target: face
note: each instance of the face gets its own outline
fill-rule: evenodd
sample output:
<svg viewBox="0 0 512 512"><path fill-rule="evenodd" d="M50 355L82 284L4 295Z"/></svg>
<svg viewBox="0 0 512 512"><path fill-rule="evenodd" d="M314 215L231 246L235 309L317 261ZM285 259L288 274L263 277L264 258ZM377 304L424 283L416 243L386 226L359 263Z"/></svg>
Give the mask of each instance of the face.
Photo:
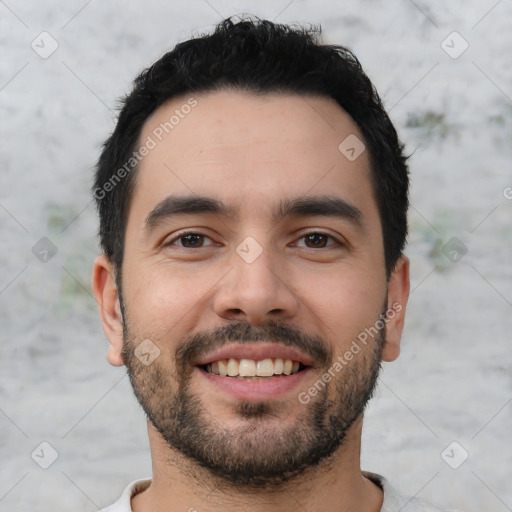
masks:
<svg viewBox="0 0 512 512"><path fill-rule="evenodd" d="M148 417L170 447L191 458L217 476L236 485L255 486L278 484L325 460L342 445L374 389L381 360L396 358L408 285L406 259L402 259L389 282L386 278L381 224L370 180L369 160L364 150L357 159L348 159L337 147L350 135L363 139L355 123L335 102L327 98L272 94L257 97L229 90L195 95L193 109L188 95L163 105L146 121L139 141L156 141L140 165L127 221L122 277L122 319L117 308L105 329L112 345L109 358L113 364L125 363L136 395ZM111 269L99 260L96 265L95 294L106 297L105 288L111 282L110 297L116 297ZM168 134L160 133L173 114L176 118ZM393 316L383 320L386 309L397 303Z"/></svg>

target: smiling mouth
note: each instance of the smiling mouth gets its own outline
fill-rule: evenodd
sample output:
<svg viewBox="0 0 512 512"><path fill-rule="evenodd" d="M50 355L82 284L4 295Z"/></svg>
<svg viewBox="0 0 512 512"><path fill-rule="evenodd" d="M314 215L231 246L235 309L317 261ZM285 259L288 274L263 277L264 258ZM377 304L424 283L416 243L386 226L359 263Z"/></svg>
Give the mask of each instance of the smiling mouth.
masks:
<svg viewBox="0 0 512 512"><path fill-rule="evenodd" d="M270 358L259 360L229 358L231 359L223 359L199 366L204 371L211 374L241 380L251 381L270 380L296 374L309 367L300 362L289 359L276 358L272 359Z"/></svg>

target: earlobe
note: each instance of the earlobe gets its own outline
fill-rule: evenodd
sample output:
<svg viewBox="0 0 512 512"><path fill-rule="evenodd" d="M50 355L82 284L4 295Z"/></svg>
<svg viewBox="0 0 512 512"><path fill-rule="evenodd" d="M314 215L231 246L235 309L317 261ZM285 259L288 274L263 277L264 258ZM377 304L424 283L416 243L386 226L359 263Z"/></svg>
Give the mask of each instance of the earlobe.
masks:
<svg viewBox="0 0 512 512"><path fill-rule="evenodd" d="M122 366L124 363L122 355L123 341L123 320L120 307L119 296L115 280L115 273L112 264L106 256L103 254L96 258L93 268L92 277L92 286L95 298L98 304L101 319L104 332L110 344L107 356L108 362L114 366Z"/></svg>
<svg viewBox="0 0 512 512"><path fill-rule="evenodd" d="M386 342L383 349L382 359L389 362L394 360L400 355L400 344L404 323L406 307L410 289L410 281L409 270L410 266L409 259L405 256L401 256L397 262L389 280L388 287L388 303L386 329Z"/></svg>

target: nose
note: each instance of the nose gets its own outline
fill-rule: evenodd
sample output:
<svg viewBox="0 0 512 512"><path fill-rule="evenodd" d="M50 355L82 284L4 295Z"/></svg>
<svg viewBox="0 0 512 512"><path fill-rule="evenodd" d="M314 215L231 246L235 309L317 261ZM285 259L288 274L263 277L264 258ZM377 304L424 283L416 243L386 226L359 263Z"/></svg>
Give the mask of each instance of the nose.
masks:
<svg viewBox="0 0 512 512"><path fill-rule="evenodd" d="M283 261L276 262L269 256L268 251L263 251L259 257L251 262L246 261L236 253L232 257L233 269L222 279L214 301L214 310L219 317L228 320L244 320L252 325L261 324L270 320L275 321L289 319L296 315L299 305L299 301L292 287L287 281L287 272Z"/></svg>

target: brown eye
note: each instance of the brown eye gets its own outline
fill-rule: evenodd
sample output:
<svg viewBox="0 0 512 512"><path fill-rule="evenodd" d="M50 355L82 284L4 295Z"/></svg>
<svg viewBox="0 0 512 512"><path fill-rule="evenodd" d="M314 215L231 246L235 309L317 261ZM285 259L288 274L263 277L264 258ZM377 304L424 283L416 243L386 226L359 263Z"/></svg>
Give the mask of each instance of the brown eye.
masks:
<svg viewBox="0 0 512 512"><path fill-rule="evenodd" d="M299 239L304 241L304 246L308 248L318 249L325 248L329 247L336 244L341 245L340 243L335 240L332 236L325 233L319 232L312 232L304 235ZM328 243L330 238L335 243Z"/></svg>
<svg viewBox="0 0 512 512"><path fill-rule="evenodd" d="M209 245L213 245L213 243L204 243L208 241L212 242L208 236L199 233L193 232L184 233L174 238L165 245L168 246L176 246L188 249L201 248Z"/></svg>
<svg viewBox="0 0 512 512"><path fill-rule="evenodd" d="M304 237L306 241L306 244L312 244L308 247L318 248L318 247L322 248L326 246L328 237L326 235L319 233L314 233L307 235Z"/></svg>
<svg viewBox="0 0 512 512"><path fill-rule="evenodd" d="M184 247L197 247L202 246L205 237L203 235L195 234L191 234L180 237L179 239Z"/></svg>

